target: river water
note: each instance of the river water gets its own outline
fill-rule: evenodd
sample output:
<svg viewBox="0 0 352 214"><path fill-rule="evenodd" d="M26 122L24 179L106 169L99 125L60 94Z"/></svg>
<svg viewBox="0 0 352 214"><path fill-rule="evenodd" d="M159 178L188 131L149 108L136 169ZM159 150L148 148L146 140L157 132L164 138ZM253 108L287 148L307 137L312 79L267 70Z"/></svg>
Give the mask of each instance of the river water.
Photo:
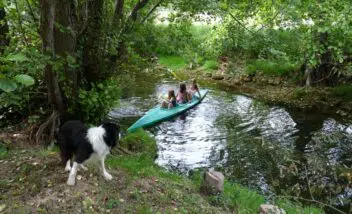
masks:
<svg viewBox="0 0 352 214"><path fill-rule="evenodd" d="M352 192L351 180L352 176L352 121L337 118L317 112L313 113L304 113L291 110L281 106L269 105L243 95L228 92L213 88L206 88L211 90L201 104L181 115L152 127L146 130L156 139L158 147L158 158L154 161L162 167L182 173L188 173L193 170L201 168L215 168L223 172L228 179L257 190L269 199L276 195L289 195L318 200L335 205L345 210L351 206ZM177 91L178 83L171 81L156 82L141 80L140 84L132 85L124 90L119 107L112 110L109 115L118 120L125 130L146 112L160 102L158 98L160 94L166 94L168 89L172 88Z"/></svg>

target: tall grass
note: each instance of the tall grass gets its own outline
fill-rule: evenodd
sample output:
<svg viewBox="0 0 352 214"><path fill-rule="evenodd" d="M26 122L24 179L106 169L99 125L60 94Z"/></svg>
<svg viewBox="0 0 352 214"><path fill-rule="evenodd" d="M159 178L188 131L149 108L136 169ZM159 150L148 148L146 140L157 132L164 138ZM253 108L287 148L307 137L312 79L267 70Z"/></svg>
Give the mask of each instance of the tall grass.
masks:
<svg viewBox="0 0 352 214"><path fill-rule="evenodd" d="M249 63L246 68L246 73L249 74L254 74L257 72L263 72L264 75L271 76L285 76L289 74L294 72L297 68L297 65L294 64L286 61L282 61L262 60L256 60L254 61Z"/></svg>
<svg viewBox="0 0 352 214"><path fill-rule="evenodd" d="M330 89L331 92L334 96L348 100L352 100L352 85L341 85Z"/></svg>
<svg viewBox="0 0 352 214"><path fill-rule="evenodd" d="M217 70L219 66L218 67L218 62L214 60L207 60L202 67L204 68L204 70L208 71L212 71Z"/></svg>
<svg viewBox="0 0 352 214"><path fill-rule="evenodd" d="M160 64L173 70L178 70L183 69L187 67L187 65L185 61L182 57L178 56L160 56L159 58L159 62Z"/></svg>

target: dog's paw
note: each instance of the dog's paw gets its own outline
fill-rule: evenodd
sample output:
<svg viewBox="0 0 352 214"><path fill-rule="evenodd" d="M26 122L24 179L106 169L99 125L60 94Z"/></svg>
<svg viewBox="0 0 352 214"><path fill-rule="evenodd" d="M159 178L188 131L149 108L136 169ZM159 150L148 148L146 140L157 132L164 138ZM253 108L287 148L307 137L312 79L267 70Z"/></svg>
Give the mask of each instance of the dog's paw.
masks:
<svg viewBox="0 0 352 214"><path fill-rule="evenodd" d="M64 171L66 172L70 172L71 171L71 167L70 166L66 166Z"/></svg>
<svg viewBox="0 0 352 214"><path fill-rule="evenodd" d="M73 179L68 179L67 184L67 185L72 186L76 185L75 184L75 180Z"/></svg>
<svg viewBox="0 0 352 214"><path fill-rule="evenodd" d="M107 180L112 180L113 176L112 178L112 175L106 172L105 174L104 172L104 178Z"/></svg>

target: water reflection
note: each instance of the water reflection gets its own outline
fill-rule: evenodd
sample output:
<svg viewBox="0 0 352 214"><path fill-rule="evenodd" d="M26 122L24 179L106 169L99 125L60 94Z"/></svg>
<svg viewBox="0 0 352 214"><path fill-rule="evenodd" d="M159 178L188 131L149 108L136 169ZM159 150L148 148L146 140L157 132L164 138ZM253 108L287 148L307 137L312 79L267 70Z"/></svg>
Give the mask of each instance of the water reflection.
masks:
<svg viewBox="0 0 352 214"><path fill-rule="evenodd" d="M192 169L202 167L218 167L231 179L246 185L256 188L266 194L300 194L300 196L308 196L307 178L316 189L316 198L327 201L326 196L337 199L329 202L342 205L339 197L351 201L351 186L339 184L339 178L335 177L352 168L352 122L343 123L335 119L319 114L306 114L275 106L271 106L244 96L227 93L222 91L212 90L200 105L180 116L148 129L155 137L158 147L158 157L155 162L164 167L182 172L187 172ZM172 82L165 82L151 86L153 92L139 97L127 97L121 101L121 107L112 111L110 116L117 118L125 125L126 129L145 112L160 102L159 96L166 93L171 87L177 91L178 85ZM331 184L340 186L338 190L331 191L327 189ZM344 205L348 202L342 200Z"/></svg>

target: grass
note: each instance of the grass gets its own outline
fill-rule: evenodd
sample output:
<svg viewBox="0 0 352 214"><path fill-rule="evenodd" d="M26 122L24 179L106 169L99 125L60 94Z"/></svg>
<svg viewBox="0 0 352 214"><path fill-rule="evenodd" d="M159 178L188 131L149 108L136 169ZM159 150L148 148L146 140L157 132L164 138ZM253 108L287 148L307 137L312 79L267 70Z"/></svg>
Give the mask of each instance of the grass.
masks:
<svg viewBox="0 0 352 214"><path fill-rule="evenodd" d="M184 69L187 65L185 61L182 57L178 56L160 56L159 58L159 62L160 64L173 70L177 70Z"/></svg>
<svg viewBox="0 0 352 214"><path fill-rule="evenodd" d="M306 88L295 88L293 91L293 96L295 99L299 99L303 98L308 95L307 90L306 92Z"/></svg>
<svg viewBox="0 0 352 214"><path fill-rule="evenodd" d="M204 70L210 72L218 69L219 66L217 61L215 60L207 60L202 67Z"/></svg>
<svg viewBox="0 0 352 214"><path fill-rule="evenodd" d="M225 180L224 193L219 196L202 196L199 191L203 173L195 173L191 179L166 170L154 163L154 158L156 154L156 141L143 131L140 130L121 139L121 146L134 149L134 153L129 155L110 155L106 161L106 165L109 171L115 178L107 183L99 174L98 170L88 165L89 171L79 171L81 180L77 180L76 187L68 187L65 182L67 178L67 173L57 173L63 170L57 163L59 159L58 151L54 148L49 148L48 151L38 148L19 149L10 150L7 159L11 158L4 167L5 174L0 174L0 188L7 189L0 198L9 213L27 213L34 208L43 211L48 210L75 213L79 210L89 213L105 213L108 209L112 213L257 213L260 204L265 202L264 197L256 192L234 183ZM302 208L299 204L283 200L280 206L285 209L287 213L321 213L319 209Z"/></svg>
<svg viewBox="0 0 352 214"><path fill-rule="evenodd" d="M235 183L225 180L224 187L224 193L219 196L210 196L206 199L212 204L223 208L226 210L230 210L236 213L257 213L260 205L266 203L264 196L259 194L255 191L247 188ZM303 205L296 202L292 202L288 200L279 199L276 203L276 205L283 209L288 213L318 214L323 213L322 209L308 206L304 207ZM202 178L201 173L197 172L191 178L195 185L200 186Z"/></svg>
<svg viewBox="0 0 352 214"><path fill-rule="evenodd" d="M341 85L330 89L331 93L335 96L350 101L352 100L352 85Z"/></svg>
<svg viewBox="0 0 352 214"><path fill-rule="evenodd" d="M249 63L246 68L246 73L249 74L254 74L259 71L259 72L263 72L264 75L271 76L285 76L295 71L297 66L289 62L283 61L277 61L277 62L269 60L256 60L256 61Z"/></svg>
<svg viewBox="0 0 352 214"><path fill-rule="evenodd" d="M6 147L2 144L0 142L0 159L5 158L8 156L8 151Z"/></svg>

